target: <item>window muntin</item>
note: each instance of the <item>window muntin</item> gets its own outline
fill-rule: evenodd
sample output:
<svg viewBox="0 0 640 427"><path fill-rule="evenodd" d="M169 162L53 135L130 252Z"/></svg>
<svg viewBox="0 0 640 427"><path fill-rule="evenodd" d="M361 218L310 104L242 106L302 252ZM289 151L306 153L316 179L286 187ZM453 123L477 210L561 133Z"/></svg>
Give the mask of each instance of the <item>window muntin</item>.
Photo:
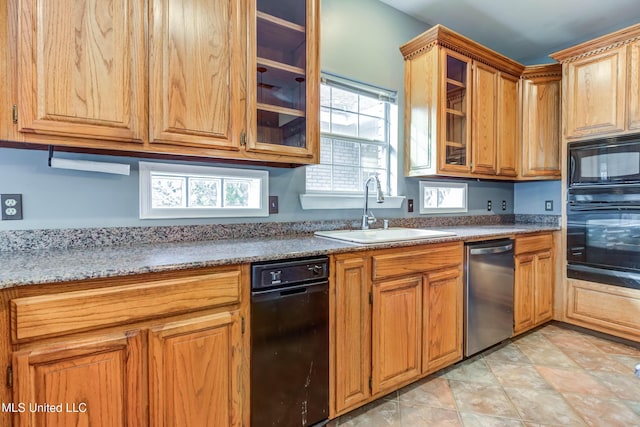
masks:
<svg viewBox="0 0 640 427"><path fill-rule="evenodd" d="M389 163L392 114L397 111L394 92L333 76L323 76L323 82L321 86L321 127L320 164L306 167L306 193L362 194L364 183L372 175L378 175L385 193L389 194Z"/></svg>
<svg viewBox="0 0 640 427"><path fill-rule="evenodd" d="M268 171L247 170L175 164L140 162L140 218L184 218L207 217L245 217L268 216Z"/></svg>

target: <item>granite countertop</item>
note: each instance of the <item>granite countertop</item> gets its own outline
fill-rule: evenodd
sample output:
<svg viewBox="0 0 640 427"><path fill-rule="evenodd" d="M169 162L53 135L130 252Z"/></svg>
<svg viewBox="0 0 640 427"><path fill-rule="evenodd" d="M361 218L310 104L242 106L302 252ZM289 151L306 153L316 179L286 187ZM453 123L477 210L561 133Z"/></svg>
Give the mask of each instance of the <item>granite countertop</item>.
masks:
<svg viewBox="0 0 640 427"><path fill-rule="evenodd" d="M31 285L97 278L104 278L128 275L253 262L351 252L363 250L410 246L420 244L491 239L517 234L560 230L558 226L527 224L443 227L428 227L432 229L453 232L456 236L376 244L356 244L308 235L275 238L231 239L191 242L144 244L132 246L115 246L74 249L59 249L9 252L0 252L0 289L26 285Z"/></svg>

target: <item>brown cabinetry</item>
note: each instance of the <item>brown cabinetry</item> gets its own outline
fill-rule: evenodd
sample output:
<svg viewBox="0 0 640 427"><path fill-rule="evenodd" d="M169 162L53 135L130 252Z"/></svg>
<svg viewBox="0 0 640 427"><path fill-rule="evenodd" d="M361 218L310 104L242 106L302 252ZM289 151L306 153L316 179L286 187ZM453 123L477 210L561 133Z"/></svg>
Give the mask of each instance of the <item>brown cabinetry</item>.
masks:
<svg viewBox="0 0 640 427"><path fill-rule="evenodd" d="M514 296L514 333L518 334L553 319L553 299L555 271L553 267L553 236L549 234L541 234L533 236L517 237L515 243L515 273Z"/></svg>
<svg viewBox="0 0 640 427"><path fill-rule="evenodd" d="M561 133L560 129L561 113L561 92L562 76L561 65L557 64L526 67L522 75L521 86L522 119L521 138L521 160L520 175L522 179L547 177L560 177L561 173Z"/></svg>
<svg viewBox="0 0 640 427"><path fill-rule="evenodd" d="M139 281L132 278L114 279L97 288L93 282L80 282L63 286L65 291L41 293L35 288L20 290L10 299L11 313L10 327L12 346L13 402L62 403L62 412L28 411L14 413L15 424L22 426L53 425L110 425L241 426L243 421L243 400L246 387L243 358L246 338L241 328L246 309L240 290L248 287L248 269L238 266L168 275L150 275Z"/></svg>
<svg viewBox="0 0 640 427"><path fill-rule="evenodd" d="M438 25L400 47L405 61L405 176L439 175L509 179L546 179L559 177L559 125L560 92L558 75L555 91L542 87L543 81L527 80L527 70L533 67L526 67L448 29ZM527 147L535 141L543 147ZM520 176L521 162L524 169ZM519 88L524 81L525 89Z"/></svg>
<svg viewBox="0 0 640 427"><path fill-rule="evenodd" d="M335 290L335 302L331 317L333 323L331 352L333 361L332 381L333 397L330 407L331 417L340 415L428 374L462 359L462 268L463 246L458 243L372 251L365 254L334 255L334 279L331 284Z"/></svg>
<svg viewBox="0 0 640 427"><path fill-rule="evenodd" d="M597 135L605 135L631 132L638 128L638 45L640 34L640 25L636 25L555 53L551 56L563 64L563 91L565 91L564 118L565 127L564 131L566 139L577 139Z"/></svg>
<svg viewBox="0 0 640 427"><path fill-rule="evenodd" d="M17 107L16 138L25 142L86 148L296 163L317 163L319 99L319 0L253 0L249 2L229 0L171 2L163 0L124 3L110 8L96 0L54 2L10 0L5 11L11 24L5 43L12 81L4 85ZM18 41L16 48L7 41L14 38Z"/></svg>

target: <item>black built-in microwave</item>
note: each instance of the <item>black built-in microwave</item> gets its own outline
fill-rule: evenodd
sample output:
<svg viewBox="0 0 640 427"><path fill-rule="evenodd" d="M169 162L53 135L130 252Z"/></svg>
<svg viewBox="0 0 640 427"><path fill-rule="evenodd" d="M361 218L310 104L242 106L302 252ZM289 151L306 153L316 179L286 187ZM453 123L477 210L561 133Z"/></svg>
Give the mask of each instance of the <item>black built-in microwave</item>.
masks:
<svg viewBox="0 0 640 427"><path fill-rule="evenodd" d="M640 134L619 137L569 143L568 150L568 185L569 189L576 187L625 184L640 184Z"/></svg>

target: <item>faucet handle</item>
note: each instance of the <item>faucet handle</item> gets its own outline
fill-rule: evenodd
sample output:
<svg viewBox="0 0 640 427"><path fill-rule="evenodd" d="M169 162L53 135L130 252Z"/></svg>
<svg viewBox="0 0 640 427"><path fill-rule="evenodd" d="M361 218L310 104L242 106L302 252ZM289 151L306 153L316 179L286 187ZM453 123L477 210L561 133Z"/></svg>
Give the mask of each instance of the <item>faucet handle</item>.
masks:
<svg viewBox="0 0 640 427"><path fill-rule="evenodd" d="M367 221L369 225L370 225L376 222L377 220L373 213L370 211L369 210L367 217Z"/></svg>

